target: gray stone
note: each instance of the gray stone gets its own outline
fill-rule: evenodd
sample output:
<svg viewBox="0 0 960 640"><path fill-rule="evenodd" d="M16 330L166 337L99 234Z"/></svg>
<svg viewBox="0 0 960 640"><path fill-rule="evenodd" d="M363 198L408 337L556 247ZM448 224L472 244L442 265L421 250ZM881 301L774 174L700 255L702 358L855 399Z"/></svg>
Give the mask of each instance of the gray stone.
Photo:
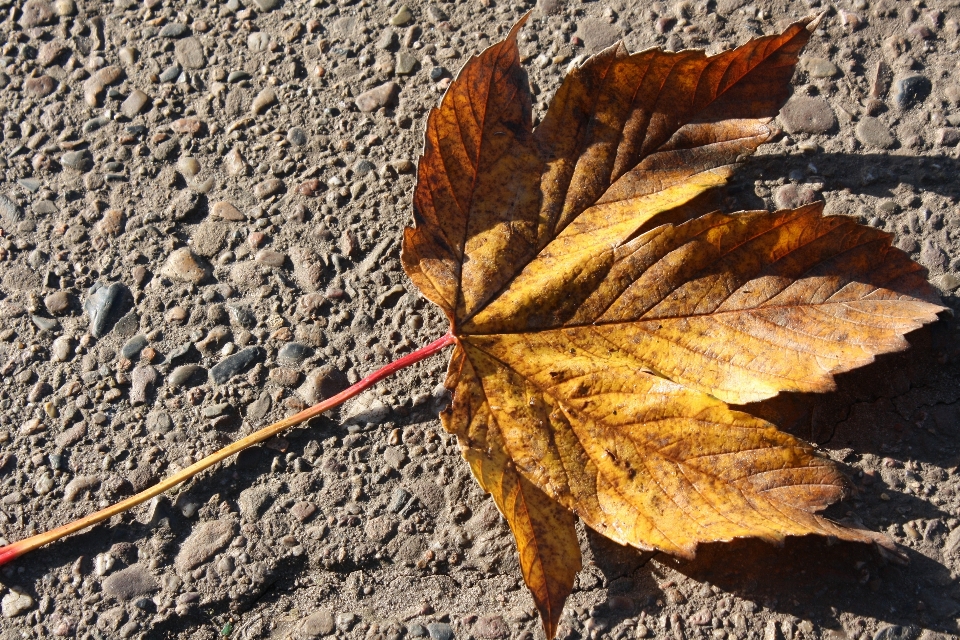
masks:
<svg viewBox="0 0 960 640"><path fill-rule="evenodd" d="M279 351L277 356L278 360L293 364L298 364L309 357L313 354L313 350L309 347L300 343L295 342L291 342L284 345Z"/></svg>
<svg viewBox="0 0 960 640"><path fill-rule="evenodd" d="M172 371L168 379L170 385L176 387L185 386L192 382L198 384L201 382L199 373L203 372L203 368L199 365L191 363L179 366Z"/></svg>
<svg viewBox="0 0 960 640"><path fill-rule="evenodd" d="M251 421L256 421L262 419L270 410L272 406L272 399L269 393L265 391L258 397L258 399L248 405L246 414L246 418Z"/></svg>
<svg viewBox="0 0 960 640"><path fill-rule="evenodd" d="M184 24L175 22L171 22L162 27L158 35L163 38L167 38L174 39L183 37L189 33L189 28Z"/></svg>
<svg viewBox="0 0 960 640"><path fill-rule="evenodd" d="M93 166L93 158L88 150L80 150L78 151L70 151L64 154L61 158L61 164L66 167L82 173L88 172Z"/></svg>
<svg viewBox="0 0 960 640"><path fill-rule="evenodd" d="M218 520L199 524L194 531L184 542L174 561L175 568L181 572L190 570L198 566L226 547L234 535L235 524L227 520Z"/></svg>
<svg viewBox="0 0 960 640"><path fill-rule="evenodd" d="M165 212L166 217L178 221L184 220L188 216L196 211L200 202L200 196L188 190L183 190L172 199ZM175 148L179 150L179 143L174 140Z"/></svg>
<svg viewBox="0 0 960 640"><path fill-rule="evenodd" d="M261 354L260 348L256 346L250 346L236 353L226 357L210 369L209 374L211 379L214 384L222 384L226 382L231 378L247 369Z"/></svg>
<svg viewBox="0 0 960 640"><path fill-rule="evenodd" d="M73 502L83 494L94 489L100 484L101 480L98 476L92 475L87 476L78 476L66 484L64 491L64 499L69 502ZM61 445L65 447L70 445Z"/></svg>
<svg viewBox="0 0 960 640"><path fill-rule="evenodd" d="M228 305L227 308L231 324L245 328L250 329L256 326L257 320L256 316L248 307L236 305Z"/></svg>
<svg viewBox="0 0 960 640"><path fill-rule="evenodd" d="M412 20L413 16L411 11L407 5L402 5L394 16L390 20L390 24L394 26L404 26Z"/></svg>
<svg viewBox="0 0 960 640"><path fill-rule="evenodd" d="M419 61L417 57L407 52L401 52L396 55L395 68L394 70L397 75L410 75L419 63Z"/></svg>
<svg viewBox="0 0 960 640"><path fill-rule="evenodd" d="M258 9L263 12L271 11L278 6L280 0L253 0L253 2Z"/></svg>
<svg viewBox="0 0 960 640"><path fill-rule="evenodd" d="M594 53L606 48L617 42L621 37L621 32L619 27L615 24L599 18L586 18L582 20L578 20L576 35L583 40L585 49L590 53Z"/></svg>
<svg viewBox="0 0 960 640"><path fill-rule="evenodd" d="M290 143L296 146L303 146L307 144L308 138L306 133L301 127L292 127L288 132L287 139Z"/></svg>
<svg viewBox="0 0 960 640"><path fill-rule="evenodd" d="M206 57L202 46L199 40L195 37L187 37L178 41L175 46L175 55L178 62L183 68L190 69L202 69L206 64Z"/></svg>
<svg viewBox="0 0 960 640"><path fill-rule="evenodd" d="M250 520L255 520L261 516L268 509L275 499L275 492L267 486L259 486L249 488L241 492L238 501L239 508L241 515Z"/></svg>
<svg viewBox="0 0 960 640"><path fill-rule="evenodd" d="M830 78L839 74L839 68L832 62L822 58L812 57L804 60L804 66L812 78Z"/></svg>
<svg viewBox="0 0 960 640"><path fill-rule="evenodd" d="M960 144L960 128L953 127L939 128L936 134L936 142L938 146L949 147L954 147Z"/></svg>
<svg viewBox="0 0 960 640"><path fill-rule="evenodd" d="M873 636L873 640L912 640L917 636L917 631L910 627L904 627L897 625L891 625L887 624L880 628Z"/></svg>
<svg viewBox="0 0 960 640"><path fill-rule="evenodd" d="M858 140L865 145L877 148L885 149L894 146L895 140L888 127L880 120L874 117L867 116L861 119L858 123L855 129L855 134Z"/></svg>
<svg viewBox="0 0 960 640"><path fill-rule="evenodd" d="M22 7L22 14L19 21L21 27L28 29L52 23L56 16L55 12L49 3L42 0L28 0Z"/></svg>
<svg viewBox="0 0 960 640"><path fill-rule="evenodd" d="M432 640L453 640L454 636L453 629L449 624L441 622L432 622L427 625L427 630L431 639Z"/></svg>
<svg viewBox="0 0 960 640"><path fill-rule="evenodd" d="M399 85L393 82L388 82L362 93L356 97L355 103L360 110L364 112L372 112L395 103L400 90Z"/></svg>
<svg viewBox="0 0 960 640"><path fill-rule="evenodd" d="M932 87L930 80L924 76L918 74L914 74L895 80L893 99L897 107L901 109L906 109L916 104L924 101L930 94Z"/></svg>
<svg viewBox="0 0 960 640"><path fill-rule="evenodd" d="M228 233L230 230L230 226L220 219L209 219L202 222L194 231L192 237L192 248L195 253L204 257L212 257L216 255L226 246Z"/></svg>
<svg viewBox="0 0 960 640"><path fill-rule="evenodd" d="M328 364L315 369L308 374L304 383L295 392L306 402L311 405L315 404L338 393L346 388L349 384L344 374L333 366Z"/></svg>
<svg viewBox="0 0 960 640"><path fill-rule="evenodd" d="M119 309L128 290L122 283L117 282L96 288L88 298L83 306L90 319L89 330L94 337L100 338L107 334L114 325L116 313Z"/></svg>
<svg viewBox="0 0 960 640"><path fill-rule="evenodd" d="M121 355L128 360L132 361L138 358L139 354L148 345L148 340L144 334L138 334L129 339L123 346L121 349Z"/></svg>
<svg viewBox="0 0 960 640"><path fill-rule="evenodd" d="M373 541L381 544L387 542L396 532L398 524L396 517L389 514L372 518L368 520L364 527L364 532L367 537Z"/></svg>
<svg viewBox="0 0 960 640"><path fill-rule="evenodd" d="M12 227L16 225L24 219L24 213L21 207L15 202L4 195L0 195L0 216L5 224Z"/></svg>
<svg viewBox="0 0 960 640"><path fill-rule="evenodd" d="M788 101L781 111L780 117L788 133L800 133L819 134L828 132L836 126L836 117L830 106L823 98L815 97L797 96Z"/></svg>
<svg viewBox="0 0 960 640"><path fill-rule="evenodd" d="M948 263L948 259L945 253L931 240L928 239L923 242L920 254L920 262L929 269L938 271L946 268Z"/></svg>
<svg viewBox="0 0 960 640"><path fill-rule="evenodd" d="M179 65L172 65L160 73L159 78L162 83L171 83L175 81L180 76L181 72Z"/></svg>
<svg viewBox="0 0 960 640"><path fill-rule="evenodd" d="M960 287L960 275L953 273L946 273L935 280L936 285L943 291L952 291Z"/></svg>
<svg viewBox="0 0 960 640"><path fill-rule="evenodd" d="M301 634L306 638L316 638L329 635L333 633L335 629L334 618L331 611L326 608L321 608L302 620L300 627Z"/></svg>
<svg viewBox="0 0 960 640"><path fill-rule="evenodd" d="M138 563L109 576L103 581L103 591L109 596L122 600L129 600L155 592L160 588L158 582L145 566Z"/></svg>
<svg viewBox="0 0 960 640"><path fill-rule="evenodd" d="M155 411L148 414L146 420L146 426L148 431L162 435L171 431L174 425L172 419L169 414L163 411Z"/></svg>
<svg viewBox="0 0 960 640"><path fill-rule="evenodd" d="M387 420L391 412L390 407L385 404L379 398L368 392L360 396L347 407L344 413L343 424L381 424Z"/></svg>

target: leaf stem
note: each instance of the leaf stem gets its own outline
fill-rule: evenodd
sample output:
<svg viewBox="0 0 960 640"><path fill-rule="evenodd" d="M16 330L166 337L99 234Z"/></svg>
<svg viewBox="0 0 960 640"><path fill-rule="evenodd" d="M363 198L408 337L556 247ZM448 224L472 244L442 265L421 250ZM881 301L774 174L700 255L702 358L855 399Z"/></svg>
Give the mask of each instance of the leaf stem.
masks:
<svg viewBox="0 0 960 640"><path fill-rule="evenodd" d="M32 550L126 511L176 486L215 464L253 445L261 442L291 427L304 422L354 397L383 379L440 351L457 340L452 334L448 333L441 338L381 368L340 393L309 408L266 427L237 441L200 460L150 488L100 511L55 529L19 541L0 548L0 566Z"/></svg>

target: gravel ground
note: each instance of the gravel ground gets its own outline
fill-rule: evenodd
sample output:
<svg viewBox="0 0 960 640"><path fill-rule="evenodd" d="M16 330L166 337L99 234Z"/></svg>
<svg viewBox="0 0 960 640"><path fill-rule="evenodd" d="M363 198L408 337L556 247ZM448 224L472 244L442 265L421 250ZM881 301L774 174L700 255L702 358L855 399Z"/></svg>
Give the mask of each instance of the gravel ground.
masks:
<svg viewBox="0 0 960 640"><path fill-rule="evenodd" d="M445 322L405 279L398 258L426 116L469 55L497 40L524 11L534 11L520 39L540 118L569 65L622 37L631 51L654 46L720 51L815 11L828 10L795 75L795 94L780 117L785 134L746 164L724 202L728 209L793 206L823 197L829 210L896 233L897 244L923 263L953 309L960 280L960 55L960 4L955 0L805 2L726 0L671 3L465 0L455 2L214 0L0 0L0 463L0 535L9 542L64 523L141 489L246 433L302 408L445 332ZM0 638L367 638L371 640L542 638L539 620L520 578L513 539L434 416L443 404L443 357L437 356L395 377L355 402L219 467L137 510L0 569ZM581 529L585 565L560 625L561 638L881 639L948 638L960 620L960 404L960 344L954 319L912 334L913 349L841 378L838 393L820 397L788 396L750 409L813 441L845 466L860 491L831 512L891 534L911 559L903 566L867 547L819 539L791 539L781 549L749 541L704 547L693 563L621 548Z"/></svg>

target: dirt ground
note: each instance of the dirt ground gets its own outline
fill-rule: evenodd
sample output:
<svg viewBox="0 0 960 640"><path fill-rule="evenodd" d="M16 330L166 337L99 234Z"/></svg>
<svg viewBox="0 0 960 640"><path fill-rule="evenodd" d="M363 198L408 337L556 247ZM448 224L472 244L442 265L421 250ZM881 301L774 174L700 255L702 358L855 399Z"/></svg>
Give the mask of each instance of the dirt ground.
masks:
<svg viewBox="0 0 960 640"><path fill-rule="evenodd" d="M445 333L445 320L417 294L399 266L401 230L407 223L426 114L470 55L498 40L526 10L534 13L520 40L540 118L570 64L622 38L630 50L702 48L713 54L815 12L828 12L796 70L794 96L779 119L785 133L744 165L724 200L727 210L792 206L822 197L830 214L850 215L896 234L896 243L923 264L953 310L960 281L960 2L949 0L582 2L578 0L338 1L0 0L0 537L11 542L72 520L139 490L247 433L291 413ZM435 417L444 402L442 355L395 376L355 402L217 467L147 505L0 569L0 638L366 638L371 640L543 638L539 620L520 576L512 537ZM812 538L788 540L782 549L749 541L703 547L693 562L621 548L581 528L585 565L561 621L560 638L903 639L952 637L960 628L960 342L954 317L910 335L913 348L841 377L836 394L784 397L748 409L819 445L845 468L858 491L829 513L892 535L910 558L905 566L865 546Z"/></svg>

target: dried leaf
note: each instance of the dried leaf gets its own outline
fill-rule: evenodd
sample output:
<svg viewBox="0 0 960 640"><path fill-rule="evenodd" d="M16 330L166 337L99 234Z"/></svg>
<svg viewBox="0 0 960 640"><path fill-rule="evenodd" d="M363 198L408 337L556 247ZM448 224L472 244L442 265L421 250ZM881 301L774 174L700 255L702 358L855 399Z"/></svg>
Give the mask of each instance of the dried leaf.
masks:
<svg viewBox="0 0 960 640"><path fill-rule="evenodd" d="M904 334L936 319L942 308L921 267L891 245L891 236L841 216L824 218L821 204L777 212L703 213L738 161L774 135L769 123L788 95L790 76L813 25L809 19L711 58L698 51L627 53L620 43L587 60L565 79L540 127L533 129L530 97L515 40L524 18L503 41L471 59L429 118L414 203L415 226L406 229L402 262L413 283L447 314L457 341L446 383L455 400L440 418L457 439L481 486L491 493L517 539L523 573L551 638L581 562L572 514L616 542L692 558L698 544L751 536L778 543L787 535L818 534L891 546L885 536L836 524L815 513L845 495L845 478L831 462L772 424L727 406L773 397L781 391L826 391L833 388L833 375L871 362L875 355L907 348Z"/></svg>

